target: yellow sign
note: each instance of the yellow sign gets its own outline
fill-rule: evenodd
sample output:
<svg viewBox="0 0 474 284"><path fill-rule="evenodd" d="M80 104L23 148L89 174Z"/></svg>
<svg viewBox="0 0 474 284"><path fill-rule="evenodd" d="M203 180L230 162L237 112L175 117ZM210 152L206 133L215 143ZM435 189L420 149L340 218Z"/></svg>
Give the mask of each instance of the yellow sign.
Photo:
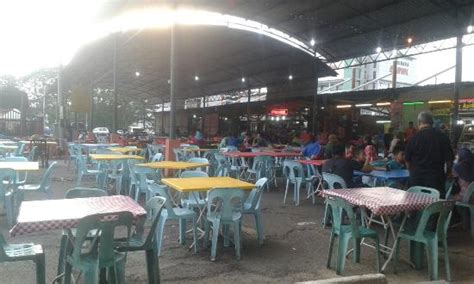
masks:
<svg viewBox="0 0 474 284"><path fill-rule="evenodd" d="M87 88L83 86L76 86L72 88L72 98L71 107L73 112L82 113L86 113L90 112L92 108L92 104L91 93L88 88Z"/></svg>

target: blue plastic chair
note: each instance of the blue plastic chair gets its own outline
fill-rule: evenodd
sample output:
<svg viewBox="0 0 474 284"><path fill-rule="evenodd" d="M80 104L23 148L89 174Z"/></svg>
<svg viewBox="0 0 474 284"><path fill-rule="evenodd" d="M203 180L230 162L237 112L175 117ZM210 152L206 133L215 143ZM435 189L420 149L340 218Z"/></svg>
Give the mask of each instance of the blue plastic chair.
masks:
<svg viewBox="0 0 474 284"><path fill-rule="evenodd" d="M322 173L323 183L323 191L326 190L331 190L338 189L347 188L346 184L343 178L335 174L333 174L324 172ZM326 206L325 204L325 209L324 216L322 222L322 227L325 228L328 216L328 205L325 200Z"/></svg>
<svg viewBox="0 0 474 284"><path fill-rule="evenodd" d="M0 169L0 184L0 198L2 199L6 213L9 226L13 225L15 217L15 197L14 184L16 177L16 171L12 169Z"/></svg>
<svg viewBox="0 0 474 284"><path fill-rule="evenodd" d="M107 177L106 175L105 187L108 188L109 184L114 184L116 194L120 194L122 190L121 186L122 184L122 173L124 166L125 168L124 163L126 163L122 160L113 160L108 164Z"/></svg>
<svg viewBox="0 0 474 284"><path fill-rule="evenodd" d="M56 161L50 164L50 165L44 174L41 180L40 184L27 184L20 186L18 186L19 200L20 202L23 201L24 193L27 192L40 192L46 195L47 198L50 199L52 198L52 194L50 189L51 183L51 176L53 172L57 165Z"/></svg>
<svg viewBox="0 0 474 284"><path fill-rule="evenodd" d="M192 226L194 245L194 252L197 253L197 214L192 210L185 208L173 207L172 200L169 193L169 189L155 184L152 184L148 186L158 195L166 199L165 206L165 210L162 210L161 215L160 221L158 225L156 233L157 237L157 251L158 255L161 255L161 251L164 228L167 219L175 220L179 220L179 242L184 245L185 243L186 224L187 220L192 220Z"/></svg>
<svg viewBox="0 0 474 284"><path fill-rule="evenodd" d="M212 223L212 228L213 232L212 237L211 261L215 261L219 232L221 226L223 227L224 239L224 246L229 246L229 227L233 226L233 235L236 254L236 257L239 261L241 257L240 247L241 249L241 229L242 207L244 196L244 192L242 189L224 188L216 188L208 191L207 198L207 210L205 230L204 247L207 247L207 242L209 238L209 233Z"/></svg>
<svg viewBox="0 0 474 284"><path fill-rule="evenodd" d="M138 202L140 194L145 194L146 200L148 200L154 195L153 190L149 188L149 185L155 183L159 180L159 176L155 170L150 168L144 167L135 166L133 169L133 176L131 173L132 181L134 176L135 189L134 193L132 197Z"/></svg>
<svg viewBox="0 0 474 284"><path fill-rule="evenodd" d="M181 201L181 205L185 208L187 208L192 209L197 207L202 208L206 206L206 199L201 197L200 193L198 192L191 192L186 196L182 196ZM183 171L180 176L180 178L205 177L209 177L207 173L203 171L193 171L187 170L189 171Z"/></svg>
<svg viewBox="0 0 474 284"><path fill-rule="evenodd" d="M18 147L15 151L14 156L22 157L23 155L24 150L26 146L26 144L24 143L18 143Z"/></svg>
<svg viewBox="0 0 474 284"><path fill-rule="evenodd" d="M157 153L153 155L151 159L151 162L158 162L163 161L164 157L165 156L161 153Z"/></svg>
<svg viewBox="0 0 474 284"><path fill-rule="evenodd" d="M30 150L28 154L28 158L27 156L28 161L34 161L36 158L38 150L38 146L33 146Z"/></svg>
<svg viewBox="0 0 474 284"><path fill-rule="evenodd" d="M90 169L88 168L86 163L86 159L84 156L80 155L77 159L78 163L78 175L77 179L76 186L80 186L83 177L86 176L94 176L99 184L102 185L102 183L101 178L105 179L104 173L101 169L97 168Z"/></svg>
<svg viewBox="0 0 474 284"><path fill-rule="evenodd" d="M263 228L261 216L260 204L262 197L264 188L268 182L268 178L260 178L256 183L254 189L250 193L244 203L243 206L242 214L254 215L255 219L255 223L257 234L258 245L262 245L264 237L263 236Z"/></svg>
<svg viewBox="0 0 474 284"><path fill-rule="evenodd" d="M13 186L16 188L21 185L23 185L26 183L28 175L28 172L26 171L18 171L17 170L15 179L13 182ZM9 156L11 157L6 157L5 156L4 161L9 162L26 162L29 160L25 157L15 156Z"/></svg>

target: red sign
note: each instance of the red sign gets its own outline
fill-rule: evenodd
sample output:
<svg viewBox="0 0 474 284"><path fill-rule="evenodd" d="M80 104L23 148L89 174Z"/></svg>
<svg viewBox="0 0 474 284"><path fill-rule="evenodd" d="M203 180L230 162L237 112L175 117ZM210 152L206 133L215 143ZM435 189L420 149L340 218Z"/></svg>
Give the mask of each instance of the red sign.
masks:
<svg viewBox="0 0 474 284"><path fill-rule="evenodd" d="M270 114L270 115L277 116L287 116L288 114L288 109L271 109Z"/></svg>

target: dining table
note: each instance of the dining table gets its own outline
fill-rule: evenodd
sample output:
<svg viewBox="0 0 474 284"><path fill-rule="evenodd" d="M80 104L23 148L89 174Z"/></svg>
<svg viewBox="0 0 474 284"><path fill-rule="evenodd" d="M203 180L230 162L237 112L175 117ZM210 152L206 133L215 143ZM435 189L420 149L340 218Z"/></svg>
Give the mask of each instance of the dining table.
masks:
<svg viewBox="0 0 474 284"><path fill-rule="evenodd" d="M389 256L388 257L382 267L383 272L393 257L398 240L398 236L404 229L407 218L411 213L417 212L422 210L434 202L438 201L438 199L426 194L415 193L388 187L371 187L369 188L359 188L328 190L323 190L322 195L324 198L338 197L355 206L361 208L363 215L363 225L369 227L375 223L383 224L384 229L388 230L389 235L393 238L393 246L380 244L381 251ZM400 215L404 215L403 219L397 231L395 228L393 218ZM363 240L361 244L374 248L372 244L368 244ZM381 222L376 221L376 217L380 218ZM371 214L366 214L368 210Z"/></svg>
<svg viewBox="0 0 474 284"><path fill-rule="evenodd" d="M16 171L34 171L39 170L39 162L16 161L15 162L0 161L0 169L12 169Z"/></svg>

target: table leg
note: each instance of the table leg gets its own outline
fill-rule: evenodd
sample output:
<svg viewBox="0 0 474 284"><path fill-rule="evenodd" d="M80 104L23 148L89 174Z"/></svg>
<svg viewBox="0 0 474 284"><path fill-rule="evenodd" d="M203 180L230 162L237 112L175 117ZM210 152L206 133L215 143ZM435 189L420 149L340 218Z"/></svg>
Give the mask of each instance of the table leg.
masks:
<svg viewBox="0 0 474 284"><path fill-rule="evenodd" d="M392 259L395 252L395 249L397 245L399 240L398 239L399 234L403 231L408 215L409 214L405 214L399 229L396 234L394 239L394 243L388 258L383 265L381 269L382 273L384 271L391 260ZM388 222L393 234L395 232L391 218L388 216L387 215Z"/></svg>

